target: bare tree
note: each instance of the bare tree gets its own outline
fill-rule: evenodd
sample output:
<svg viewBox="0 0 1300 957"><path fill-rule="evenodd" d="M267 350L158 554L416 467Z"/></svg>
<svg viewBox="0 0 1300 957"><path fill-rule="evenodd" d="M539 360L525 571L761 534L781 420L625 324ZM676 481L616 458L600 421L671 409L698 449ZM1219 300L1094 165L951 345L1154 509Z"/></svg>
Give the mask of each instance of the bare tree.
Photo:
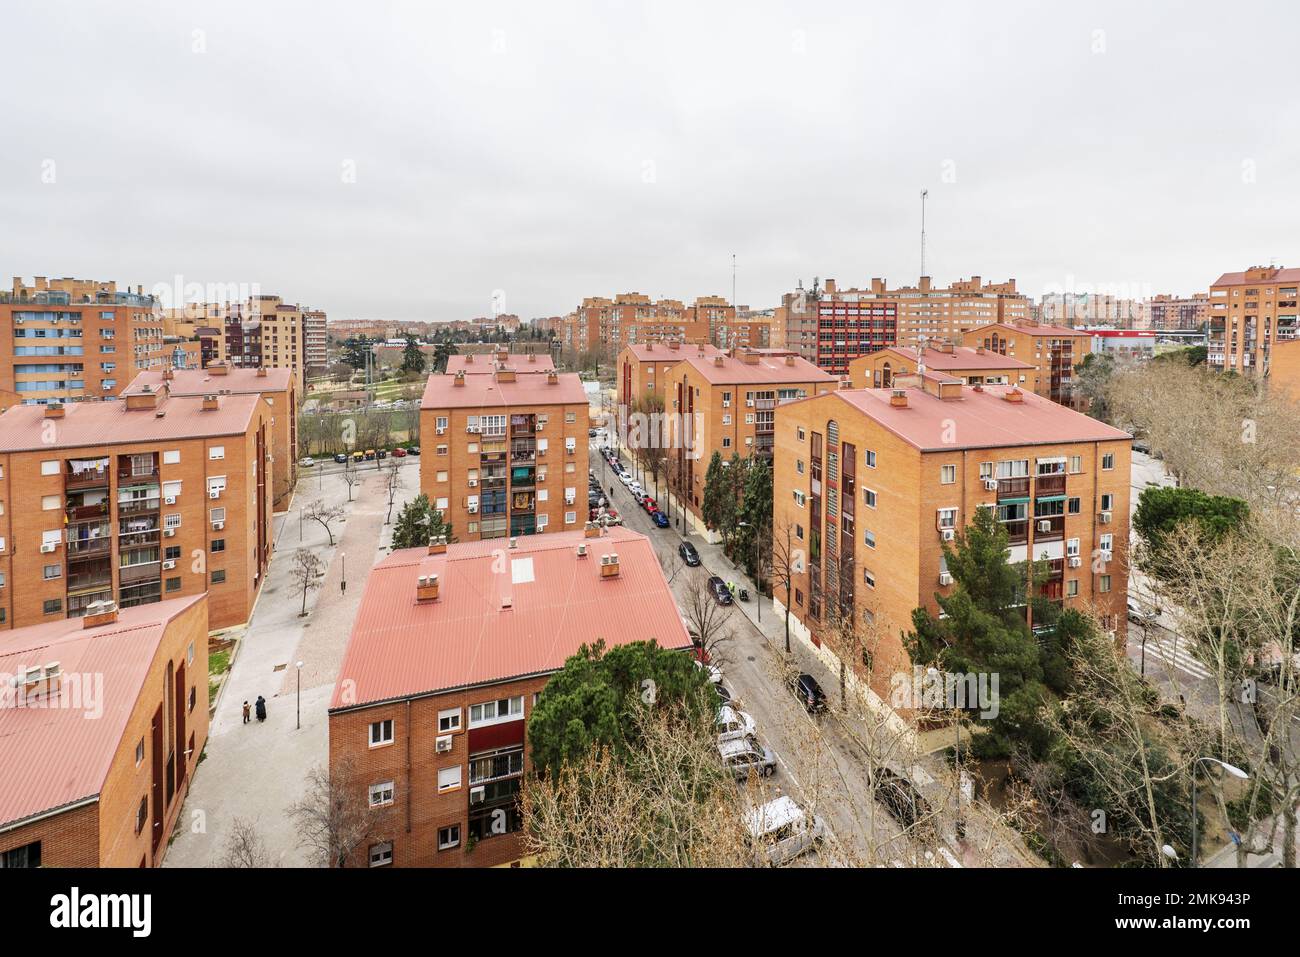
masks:
<svg viewBox="0 0 1300 957"><path fill-rule="evenodd" d="M242 818L237 817L233 819L231 833L226 842L220 864L224 868L258 869L272 866L264 840L252 822Z"/></svg>
<svg viewBox="0 0 1300 957"><path fill-rule="evenodd" d="M348 498L349 504L353 499L353 489L361 480L359 473L354 465L351 455L349 454L344 464L344 468L341 477L347 488L348 492Z"/></svg>
<svg viewBox="0 0 1300 957"><path fill-rule="evenodd" d="M365 782L356 772L352 764L345 760L336 764L333 770L324 766L316 766L307 774L303 796L288 809L288 815L297 827L302 845L319 853L326 866L344 868L352 862L355 853L387 819L388 808L371 809Z"/></svg>
<svg viewBox="0 0 1300 957"><path fill-rule="evenodd" d="M323 576L323 563L319 557L308 548L298 548L294 554L294 562L291 568L291 575L293 580L302 593L302 606L299 617L305 617L307 613L307 599L310 591L320 587L320 580Z"/></svg>
<svg viewBox="0 0 1300 957"><path fill-rule="evenodd" d="M730 622L733 606L719 605L708 583L708 575L701 569L693 569L688 580L681 599L684 619L693 640L698 648L703 649L710 661L720 667L728 660L727 651L732 635Z"/></svg>
<svg viewBox="0 0 1300 957"><path fill-rule="evenodd" d="M346 509L340 504L330 505L321 500L316 500L306 505L303 512L303 519L317 522L326 530L330 547L335 544L331 523L342 519L346 513Z"/></svg>
<svg viewBox="0 0 1300 957"><path fill-rule="evenodd" d="M806 554L801 542L796 538L794 524L788 521L783 522L773 535L769 570L773 595L779 589L784 591L785 649L786 656L791 655L790 621L792 613L791 609L795 576L804 572L806 561Z"/></svg>
<svg viewBox="0 0 1300 957"><path fill-rule="evenodd" d="M402 476L400 472L400 460L396 458L391 458L387 469L386 482L388 497L387 514L384 524L391 524L391 514L397 494L403 483Z"/></svg>

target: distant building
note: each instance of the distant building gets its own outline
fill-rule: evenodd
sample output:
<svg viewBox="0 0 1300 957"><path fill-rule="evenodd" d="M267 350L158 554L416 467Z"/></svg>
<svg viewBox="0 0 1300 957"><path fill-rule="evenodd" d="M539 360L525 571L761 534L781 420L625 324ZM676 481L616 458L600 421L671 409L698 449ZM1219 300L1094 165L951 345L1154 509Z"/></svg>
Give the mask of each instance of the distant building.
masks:
<svg viewBox="0 0 1300 957"><path fill-rule="evenodd" d="M854 359L848 367L851 388L890 388L896 377L927 370L956 378L967 384L993 384L1026 385L1028 379L1035 371L1035 366L1015 358L990 351L981 346L973 348L942 342L928 346L922 355L916 348L893 347Z"/></svg>
<svg viewBox="0 0 1300 957"><path fill-rule="evenodd" d="M1224 273L1210 288L1210 337L1207 362L1212 367L1245 375L1268 375L1271 349L1278 343L1296 339L1300 323L1297 290L1300 285L1300 268L1256 267L1240 272Z"/></svg>
<svg viewBox="0 0 1300 957"><path fill-rule="evenodd" d="M1082 400L1074 392L1074 371L1091 349L1092 338L1089 331L1056 326L998 322L961 333L961 344L1006 356L1031 364L1035 368L1024 383L1030 391L1064 405L1078 406Z"/></svg>

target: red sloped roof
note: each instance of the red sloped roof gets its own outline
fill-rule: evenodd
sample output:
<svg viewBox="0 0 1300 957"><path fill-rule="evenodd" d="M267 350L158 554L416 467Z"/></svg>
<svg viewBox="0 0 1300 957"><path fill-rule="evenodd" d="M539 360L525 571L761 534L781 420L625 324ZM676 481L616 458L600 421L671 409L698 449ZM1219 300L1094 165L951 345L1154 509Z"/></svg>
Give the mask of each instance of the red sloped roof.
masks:
<svg viewBox="0 0 1300 957"><path fill-rule="evenodd" d="M467 374L491 373L495 370L495 354L477 354L472 361L467 361L467 355L456 354L449 357L446 372L452 376L458 371L463 371ZM518 374L555 371L554 360L548 352L538 354L510 354L505 362L507 366L515 369Z"/></svg>
<svg viewBox="0 0 1300 957"><path fill-rule="evenodd" d="M462 385L456 385L456 375L436 374L429 376L421 401L421 409L474 408L501 408L564 404L587 404L588 400L581 380L576 373L558 373L556 383L549 383L549 376L518 373L513 381L498 382L495 375L464 375Z"/></svg>
<svg viewBox="0 0 1300 957"><path fill-rule="evenodd" d="M256 368L230 367L225 374L214 375L208 369L188 369L174 370L172 379L164 380L161 370L150 370L139 373L119 395L140 394L146 385L155 393L165 381L171 395L202 395L228 390L235 394L287 391L293 372L286 368L267 368L265 376L259 376Z"/></svg>
<svg viewBox="0 0 1300 957"><path fill-rule="evenodd" d="M505 539L449 545L446 554L429 555L426 548L393 552L372 569L347 647L330 708L335 709L556 671L582 645L603 639L608 647L648 639L668 648L686 648L692 644L651 543L644 535L622 528L612 528L599 538L585 538L582 532L560 532L521 537L513 550ZM438 601L421 603L416 601L416 578L436 573L441 581ZM620 574L607 580L600 577L601 554L618 553ZM577 545L586 543L588 556L577 558Z"/></svg>
<svg viewBox="0 0 1300 957"><path fill-rule="evenodd" d="M0 826L99 795L168 623L206 596L200 595L122 609L117 622L85 630L79 617L0 632L0 695L11 696L14 690L7 679L27 669L58 661L63 678L56 707L16 707L9 696L0 703L0 767L4 771L0 792Z"/></svg>
<svg viewBox="0 0 1300 957"><path fill-rule="evenodd" d="M794 363L786 364L786 354L759 353L757 363L747 363L742 359L723 354L723 365L717 365L713 358L702 358L697 355L685 357L683 361L688 363L708 382L716 385L769 384L817 382L828 383L838 382L837 378L800 356L792 356Z"/></svg>

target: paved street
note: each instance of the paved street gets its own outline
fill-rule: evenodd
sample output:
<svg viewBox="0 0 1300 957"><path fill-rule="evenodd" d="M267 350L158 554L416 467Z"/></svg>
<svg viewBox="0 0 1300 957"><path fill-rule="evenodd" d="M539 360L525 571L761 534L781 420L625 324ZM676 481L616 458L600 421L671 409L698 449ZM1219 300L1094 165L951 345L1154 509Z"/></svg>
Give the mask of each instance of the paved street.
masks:
<svg viewBox="0 0 1300 957"><path fill-rule="evenodd" d="M326 763L328 741L327 708L350 628L371 567L387 549L391 529L383 524L388 509L384 472L367 468L356 486L346 519L332 526L336 544L330 548L325 529L316 522L300 522L300 510L317 499L347 505L348 491L339 473L301 476L290 510L275 517L276 547L265 584L220 696L205 751L164 866L209 866L219 863L236 817L255 824L272 861L287 866L312 865L285 810L302 795L304 777L312 767ZM321 587L308 596L308 617L298 618L303 598L289 576L296 548L312 548L328 567ZM394 519L402 503L418 494L418 457L400 466L404 484L393 510ZM267 722L242 725L242 701L253 702L260 693L269 702ZM303 662L301 681L301 730L298 725L298 660ZM346 565L347 590L339 588Z"/></svg>
<svg viewBox="0 0 1300 957"><path fill-rule="evenodd" d="M791 643L798 670L813 674L826 692L833 712L814 721L783 684L784 619L774 611L769 599L760 605L753 584L745 580L752 600L735 604L727 622L733 636L723 651L721 666L727 684L756 722L760 739L778 754L781 769L761 787L791 794L816 810L834 835L820 862L810 856L805 863L951 866L956 860L968 865L1028 866L1036 863L1014 833L990 824L978 807L965 807L967 840L959 842L955 834L956 787L940 756L918 754L910 737L904 738L851 704L853 715L840 710L839 678L797 640ZM724 580L742 582L743 574L717 546L707 544L699 533L686 535L699 553L704 567L688 570L676 552L682 537L677 530L679 511L662 487L657 497L652 482L649 491L666 510L671 507L674 527L659 530L608 468L593 439L589 465L606 490L613 486L613 505L627 526L651 538L679 603L683 603L694 574L716 574ZM874 765L905 771L939 813L939 851L927 859L922 848L902 834L902 829L880 802L870 800L869 773Z"/></svg>

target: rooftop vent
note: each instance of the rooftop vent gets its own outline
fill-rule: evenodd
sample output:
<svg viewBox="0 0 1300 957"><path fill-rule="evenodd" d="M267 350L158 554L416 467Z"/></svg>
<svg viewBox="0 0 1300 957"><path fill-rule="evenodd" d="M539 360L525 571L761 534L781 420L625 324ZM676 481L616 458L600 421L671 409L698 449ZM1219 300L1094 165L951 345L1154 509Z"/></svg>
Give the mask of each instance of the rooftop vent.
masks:
<svg viewBox="0 0 1300 957"><path fill-rule="evenodd" d="M587 555L587 547L585 543L580 543L577 547L577 551L576 553L578 558L585 558Z"/></svg>
<svg viewBox="0 0 1300 957"><path fill-rule="evenodd" d="M495 378L498 383L508 383L516 381L516 375L515 370L502 367L497 370L495 374Z"/></svg>
<svg viewBox="0 0 1300 957"><path fill-rule="evenodd" d="M601 559L600 578L605 579L619 576L619 557L617 553L610 553L602 555Z"/></svg>
<svg viewBox="0 0 1300 957"><path fill-rule="evenodd" d="M225 362L219 362L211 363L208 367L209 373L212 375L226 375L228 371L228 368Z"/></svg>
<svg viewBox="0 0 1300 957"><path fill-rule="evenodd" d="M257 377L265 377L268 375L267 368L259 366L257 369L256 374Z"/></svg>
<svg viewBox="0 0 1300 957"><path fill-rule="evenodd" d="M593 521L589 521L585 524L584 531L584 538L596 538L601 536L601 527L598 522Z"/></svg>
<svg viewBox="0 0 1300 957"><path fill-rule="evenodd" d="M509 549L517 549L517 538L512 536L509 540Z"/></svg>
<svg viewBox="0 0 1300 957"><path fill-rule="evenodd" d="M531 351L528 355L528 362L532 363L536 363L536 354Z"/></svg>
<svg viewBox="0 0 1300 957"><path fill-rule="evenodd" d="M891 392L890 403L891 407L908 408L908 398L906 390L902 389L895 389Z"/></svg>
<svg viewBox="0 0 1300 957"><path fill-rule="evenodd" d="M554 372L549 372L547 375L547 381L548 385L558 385L558 374Z"/></svg>
<svg viewBox="0 0 1300 957"><path fill-rule="evenodd" d="M788 354L784 357L785 365L788 366L795 366L795 356L792 354Z"/></svg>
<svg viewBox="0 0 1300 957"><path fill-rule="evenodd" d="M432 555L439 554L445 554L447 551L447 538L444 536L437 536L430 539L428 545L428 554Z"/></svg>
<svg viewBox="0 0 1300 957"><path fill-rule="evenodd" d="M1006 401L1019 403L1023 401L1023 392L1017 387L1013 387L1012 389L1005 393L1003 397Z"/></svg>
<svg viewBox="0 0 1300 957"><path fill-rule="evenodd" d="M455 386L465 386L465 375L463 370L458 370L456 373L453 381Z"/></svg>
<svg viewBox="0 0 1300 957"><path fill-rule="evenodd" d="M724 364L724 358L721 354L714 357L714 367L722 367Z"/></svg>
<svg viewBox="0 0 1300 957"><path fill-rule="evenodd" d="M65 407L60 403L50 403L45 405L44 410L44 417L48 419L65 417Z"/></svg>
<svg viewBox="0 0 1300 957"><path fill-rule="evenodd" d="M203 396L202 405L202 410L209 411L218 410L220 407L220 399L219 395L210 393Z"/></svg>
<svg viewBox="0 0 1300 957"><path fill-rule="evenodd" d="M429 602L437 600L439 596L439 577L436 573L425 576L418 576L417 581L416 598L418 602Z"/></svg>
<svg viewBox="0 0 1300 957"><path fill-rule="evenodd" d="M474 355L472 352L465 355L465 364L472 364L474 360Z"/></svg>
<svg viewBox="0 0 1300 957"><path fill-rule="evenodd" d="M83 629L96 627L106 624L110 624L118 621L118 606L114 602L106 600L98 600L90 603L86 608L86 613L83 619Z"/></svg>

